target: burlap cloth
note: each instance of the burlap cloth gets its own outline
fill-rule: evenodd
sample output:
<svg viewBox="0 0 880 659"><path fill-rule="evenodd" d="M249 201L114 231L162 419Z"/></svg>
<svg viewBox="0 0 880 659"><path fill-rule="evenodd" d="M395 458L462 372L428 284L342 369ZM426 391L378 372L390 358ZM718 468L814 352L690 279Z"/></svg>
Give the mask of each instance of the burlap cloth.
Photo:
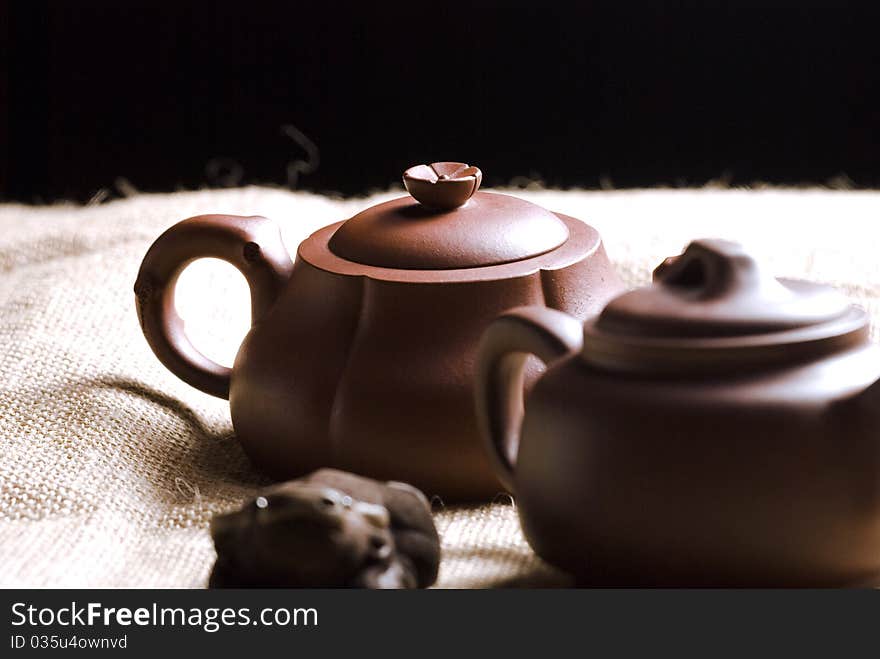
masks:
<svg viewBox="0 0 880 659"><path fill-rule="evenodd" d="M233 435L226 402L197 392L168 373L150 352L137 325L132 287L142 255L159 233L178 219L205 212L262 214L281 222L288 247L294 248L310 231L398 193L347 201L263 188L137 196L96 206L0 207L0 585L83 587L114 586L201 587L215 558L206 528L212 513L235 506L265 482L249 464ZM652 267L696 236L717 236L737 239L753 247L780 275L801 276L836 284L877 316L880 285L880 193L810 190L721 190L614 192L518 192L536 203L589 221L603 234L609 254L631 286L647 281ZM564 578L541 563L524 542L510 500L502 495L495 504L471 509L438 506L436 517L445 552L438 585L448 587L565 583ZM191 266L182 279L177 301L194 341L209 355L229 363L248 322L247 288L229 265L205 261Z"/></svg>

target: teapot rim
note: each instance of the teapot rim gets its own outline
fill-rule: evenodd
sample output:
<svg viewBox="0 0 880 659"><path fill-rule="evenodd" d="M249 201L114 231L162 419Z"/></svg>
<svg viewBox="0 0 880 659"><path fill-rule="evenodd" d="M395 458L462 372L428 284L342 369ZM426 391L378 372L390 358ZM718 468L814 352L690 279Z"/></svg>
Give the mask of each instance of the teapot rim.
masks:
<svg viewBox="0 0 880 659"><path fill-rule="evenodd" d="M736 336L704 337L658 337L621 335L603 331L598 325L598 315L584 323L584 342L579 358L589 364L607 371L660 375L737 374L749 371L779 368L790 364L814 361L869 341L869 317L864 309L856 305L851 305L843 315L825 322L783 331Z"/></svg>

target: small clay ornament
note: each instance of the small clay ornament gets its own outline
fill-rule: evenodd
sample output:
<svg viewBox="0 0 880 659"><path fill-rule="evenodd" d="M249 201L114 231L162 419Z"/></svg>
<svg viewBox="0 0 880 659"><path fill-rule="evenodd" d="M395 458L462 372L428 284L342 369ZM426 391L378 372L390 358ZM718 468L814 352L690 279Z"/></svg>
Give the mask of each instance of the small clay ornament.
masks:
<svg viewBox="0 0 880 659"><path fill-rule="evenodd" d="M403 483L378 481L331 469L322 469L302 478L273 486L235 512L215 516L211 523L211 532L218 556L209 581L210 588L245 587L342 587L388 589L428 587L436 580L440 556L439 540L427 499L418 489Z"/></svg>

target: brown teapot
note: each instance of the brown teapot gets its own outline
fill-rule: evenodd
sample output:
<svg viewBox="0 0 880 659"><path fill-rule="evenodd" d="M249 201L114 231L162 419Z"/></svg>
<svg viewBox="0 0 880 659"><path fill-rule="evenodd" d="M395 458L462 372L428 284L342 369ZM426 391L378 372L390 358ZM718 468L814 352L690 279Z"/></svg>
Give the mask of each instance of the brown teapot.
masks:
<svg viewBox="0 0 880 659"><path fill-rule="evenodd" d="M139 318L149 344L162 363L184 381L215 396L229 398L235 432L252 461L275 478L290 479L323 467L336 467L378 479L405 481L447 499L485 499L502 490L481 446L473 404L473 378L478 340L489 322L502 311L522 304L545 305L584 320L623 288L594 228L512 196L477 191L483 176L478 168L445 162L409 168L403 178L410 195L372 207L345 221L318 230L299 246L294 264L282 243L277 226L265 218L206 215L184 220L161 235L146 254L135 285ZM202 257L222 258L237 267L248 280L252 304L252 325L230 370L207 359L187 339L172 297L178 275L189 262Z"/></svg>
<svg viewBox="0 0 880 659"><path fill-rule="evenodd" d="M869 339L867 314L827 286L769 277L740 245L718 240L701 240L655 269L653 285L618 296L587 324L557 311L533 306L511 311L492 323L482 341L478 365L477 404L481 427L501 481L515 494L524 534L539 555L591 585L831 586L875 583L880 572L880 351ZM521 366L529 353L552 365L534 385L523 411Z"/></svg>

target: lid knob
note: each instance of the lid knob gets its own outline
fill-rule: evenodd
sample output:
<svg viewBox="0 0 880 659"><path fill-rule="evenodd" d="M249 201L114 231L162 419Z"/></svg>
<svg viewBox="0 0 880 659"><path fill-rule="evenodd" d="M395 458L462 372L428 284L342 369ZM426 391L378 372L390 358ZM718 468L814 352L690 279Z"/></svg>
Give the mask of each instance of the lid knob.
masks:
<svg viewBox="0 0 880 659"><path fill-rule="evenodd" d="M734 242L718 239L704 239L692 241L681 255L667 258L653 271L653 281L696 294L700 300L736 294L742 295L760 288L777 288L781 286L775 279L766 275L761 271L757 262L742 246Z"/></svg>
<svg viewBox="0 0 880 659"><path fill-rule="evenodd" d="M429 165L419 165L411 167L404 172L403 181L407 190L413 198L426 207L441 210L450 210L464 205L479 188L482 180L482 173L479 168L456 162L436 162Z"/></svg>

